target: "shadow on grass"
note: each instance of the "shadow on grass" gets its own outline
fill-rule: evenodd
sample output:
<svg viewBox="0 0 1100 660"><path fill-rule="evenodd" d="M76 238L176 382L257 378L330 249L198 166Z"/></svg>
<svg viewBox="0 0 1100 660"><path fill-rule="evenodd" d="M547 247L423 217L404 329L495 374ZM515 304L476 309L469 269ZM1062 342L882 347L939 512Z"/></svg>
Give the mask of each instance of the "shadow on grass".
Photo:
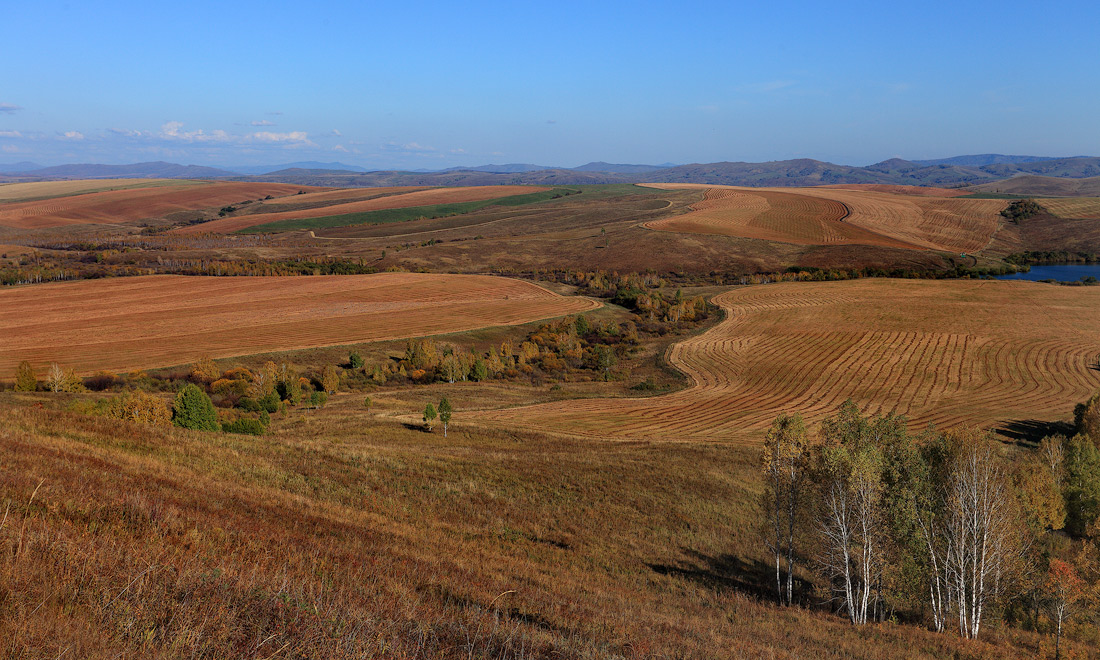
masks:
<svg viewBox="0 0 1100 660"><path fill-rule="evenodd" d="M684 550L689 559L677 565L649 564L649 568L658 574L677 576L715 589L732 589L751 595L759 600L767 602L776 602L775 566L758 560L747 561L731 554L711 556L691 550ZM811 591L813 586L796 576L794 583L794 602L807 607L815 605Z"/></svg>
<svg viewBox="0 0 1100 660"><path fill-rule="evenodd" d="M1019 442L1038 443L1045 437L1058 434L1064 435L1068 437L1074 435L1074 428L1072 424L1058 421L1054 422L1030 419L1010 420L1004 421L997 431L1003 435Z"/></svg>

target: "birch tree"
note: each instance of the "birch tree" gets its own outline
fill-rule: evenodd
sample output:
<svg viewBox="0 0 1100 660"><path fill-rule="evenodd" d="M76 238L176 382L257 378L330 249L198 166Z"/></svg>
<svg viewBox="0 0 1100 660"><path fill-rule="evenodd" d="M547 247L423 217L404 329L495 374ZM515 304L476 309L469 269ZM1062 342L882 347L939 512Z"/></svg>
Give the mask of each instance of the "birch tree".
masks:
<svg viewBox="0 0 1100 660"><path fill-rule="evenodd" d="M980 632L982 620L990 604L1005 592L1015 561L1023 552L1023 542L1018 518L1008 480L993 449L993 441L987 437L974 438L972 434L958 451L944 495L945 511L943 531L946 544L945 569L961 636L976 640Z"/></svg>
<svg viewBox="0 0 1100 660"><path fill-rule="evenodd" d="M765 545L774 556L776 576L777 600L782 605L791 605L793 597L793 579L796 527L803 513L808 484L809 448L805 426L801 416L796 414L792 416L782 415L775 420L765 438L762 466L762 472L765 484L762 504L767 518L765 533ZM782 565L785 560L786 576L782 575Z"/></svg>
<svg viewBox="0 0 1100 660"><path fill-rule="evenodd" d="M883 454L872 440L867 422L860 414L854 403L847 401L836 416L825 421L822 426L822 443L816 467L820 487L817 520L817 531L822 542L818 561L832 585L837 598L852 623L858 625L868 623L869 613L878 603L877 589L882 571L882 544L884 532L882 486Z"/></svg>

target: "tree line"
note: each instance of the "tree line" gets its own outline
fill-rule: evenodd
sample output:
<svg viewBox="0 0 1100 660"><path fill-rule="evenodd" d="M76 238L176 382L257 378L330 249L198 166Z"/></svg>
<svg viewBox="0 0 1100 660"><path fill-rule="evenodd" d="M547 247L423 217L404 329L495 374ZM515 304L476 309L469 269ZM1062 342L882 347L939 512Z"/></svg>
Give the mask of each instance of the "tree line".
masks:
<svg viewBox="0 0 1100 660"><path fill-rule="evenodd" d="M1051 629L1059 649L1064 625L1077 620L1095 626L1095 614L1088 606L1096 601L1100 576L1100 553L1094 541L1100 531L1100 504L1100 394L1076 409L1077 435L1045 437L1037 447L1019 449L998 440L991 432L977 429L928 430L917 435L908 431L905 417L890 415L866 416L849 400L812 435L799 415L780 415L766 433L761 468L765 488L761 497L760 531L774 571L774 596L781 605L815 601L827 603L857 626L893 618L921 621L939 633L952 628L965 638L976 638L991 615L1033 629Z"/></svg>

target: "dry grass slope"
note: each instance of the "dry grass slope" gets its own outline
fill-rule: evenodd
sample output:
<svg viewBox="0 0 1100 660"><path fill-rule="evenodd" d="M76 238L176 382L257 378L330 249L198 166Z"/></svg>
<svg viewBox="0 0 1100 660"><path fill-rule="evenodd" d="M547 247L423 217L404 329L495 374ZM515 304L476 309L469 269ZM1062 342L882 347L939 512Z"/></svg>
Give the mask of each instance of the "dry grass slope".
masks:
<svg viewBox="0 0 1100 660"><path fill-rule="evenodd" d="M336 396L324 410L277 419L272 436L253 438L152 427L64 412L48 394L22 398L0 393L0 612L0 658L396 658L487 659L726 658L820 658L882 660L897 658L1035 658L1039 638L1013 629L984 631L979 643L892 623L857 630L827 608L777 610L768 599L769 571L750 523L759 491L755 449L713 445L613 444L516 433L484 433L454 425L447 440L367 415L358 396Z"/></svg>
<svg viewBox="0 0 1100 660"><path fill-rule="evenodd" d="M582 297L562 297L527 282L492 276L386 273L374 275L302 277L208 277L154 276L48 284L0 291L0 373L7 377L21 360L30 360L41 369L52 360L86 373L104 369L116 372L190 362L206 354L219 357L445 333L490 326L516 324L593 309L599 303Z"/></svg>
<svg viewBox="0 0 1100 660"><path fill-rule="evenodd" d="M1061 287L1025 282L861 280L834 283L784 284L736 289L715 298L729 316L720 326L671 348L669 360L691 376L694 387L659 398L624 400L589 400L479 413L481 417L504 425L557 430L596 437L662 440L723 440L758 441L767 425L781 412L802 412L811 424L827 416L849 397L868 413L891 412L907 415L914 427L972 424L1001 427L1065 419L1074 405L1100 388L1100 373L1093 368L1100 353L1100 290ZM1043 319L1041 323L1020 323L1024 317Z"/></svg>

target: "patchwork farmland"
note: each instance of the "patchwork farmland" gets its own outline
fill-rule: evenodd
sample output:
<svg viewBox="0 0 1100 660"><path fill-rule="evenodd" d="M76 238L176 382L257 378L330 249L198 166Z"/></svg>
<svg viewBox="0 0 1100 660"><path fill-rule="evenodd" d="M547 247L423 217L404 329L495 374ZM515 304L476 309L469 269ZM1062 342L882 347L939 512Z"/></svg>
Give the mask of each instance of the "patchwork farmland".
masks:
<svg viewBox="0 0 1100 660"><path fill-rule="evenodd" d="M48 182L0 186L0 201L15 199L0 204L0 227L29 230L87 224L124 225L174 212L223 206L270 196L275 197L293 195L300 191L314 189L297 185L273 183L217 182L148 180L130 185L112 186L103 181L65 182Z"/></svg>
<svg viewBox="0 0 1100 660"><path fill-rule="evenodd" d="M1024 282L921 281L861 280L835 283L781 284L732 290L715 298L729 318L708 332L672 347L667 359L690 376L694 386L668 396L628 400L587 400L489 412L478 415L503 425L558 430L566 433L628 439L758 442L767 426L782 412L799 411L812 423L821 421L849 397L868 413L906 414L915 430L935 422L941 429L965 424L1003 428L1065 419L1075 402L1086 399L1100 387L1100 373L1094 369L1100 350L1100 292ZM1018 320L1037 309L1045 310L1043 323L1021 324Z"/></svg>
<svg viewBox="0 0 1100 660"><path fill-rule="evenodd" d="M29 360L41 369L55 361L85 374L99 370L122 371L191 362L205 355L222 357L462 331L489 326L516 324L594 309L599 303L582 297L563 297L526 282L501 277L396 273L374 275L301 277L244 277L232 278L157 276L51 284L0 291L0 373L11 372L21 360Z"/></svg>
<svg viewBox="0 0 1100 660"><path fill-rule="evenodd" d="M261 212L222 218L213 221L174 230L178 233L231 233L271 223L301 219L340 216L392 209L482 201L511 196L551 190L547 187L527 186L478 186L474 187L421 189L407 188L362 189L362 196L372 193L368 198L334 204L316 205L308 203L318 201L346 200L347 190L337 193L312 196L304 208L268 213Z"/></svg>

